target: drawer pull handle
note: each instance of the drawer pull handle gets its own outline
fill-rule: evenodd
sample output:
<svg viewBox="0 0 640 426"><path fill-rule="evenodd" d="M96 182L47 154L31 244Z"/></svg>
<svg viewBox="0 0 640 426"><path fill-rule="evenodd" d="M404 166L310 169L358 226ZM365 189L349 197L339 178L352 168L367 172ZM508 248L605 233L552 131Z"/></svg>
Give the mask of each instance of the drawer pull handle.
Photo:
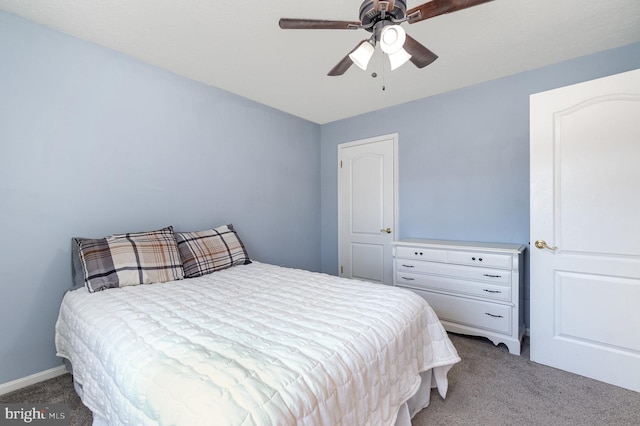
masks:
<svg viewBox="0 0 640 426"><path fill-rule="evenodd" d="M501 275L495 275L487 274L483 274L483 276L493 278L501 278Z"/></svg>
<svg viewBox="0 0 640 426"><path fill-rule="evenodd" d="M494 318L503 318L503 316L501 315L495 315L490 313L486 313L484 314Z"/></svg>
<svg viewBox="0 0 640 426"><path fill-rule="evenodd" d="M413 281L415 280L414 278L404 277L403 275L402 279L409 281Z"/></svg>
<svg viewBox="0 0 640 426"><path fill-rule="evenodd" d="M408 268L413 268L416 266L412 265L408 265L404 264L401 266Z"/></svg>
<svg viewBox="0 0 640 426"><path fill-rule="evenodd" d="M484 292L493 293L502 293L501 291L495 290L483 289Z"/></svg>

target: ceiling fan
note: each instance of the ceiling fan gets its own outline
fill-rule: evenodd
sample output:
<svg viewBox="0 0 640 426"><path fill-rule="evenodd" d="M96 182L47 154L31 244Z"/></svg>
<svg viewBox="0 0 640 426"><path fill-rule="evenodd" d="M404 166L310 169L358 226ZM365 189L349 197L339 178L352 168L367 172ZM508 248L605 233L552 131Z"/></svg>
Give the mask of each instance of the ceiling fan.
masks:
<svg viewBox="0 0 640 426"><path fill-rule="evenodd" d="M329 72L328 76L338 76L344 74L353 63L365 70L375 49L376 44L380 43L381 49L388 55L392 70L409 61L419 68L424 68L439 57L406 33L400 24L406 22L413 24L434 17L478 5L493 0L432 0L421 5L407 10L406 5L406 0L366 0L361 3L359 15L361 21L345 21L283 18L278 22L281 29L344 29L349 30L364 29L373 34L370 38L362 41Z"/></svg>

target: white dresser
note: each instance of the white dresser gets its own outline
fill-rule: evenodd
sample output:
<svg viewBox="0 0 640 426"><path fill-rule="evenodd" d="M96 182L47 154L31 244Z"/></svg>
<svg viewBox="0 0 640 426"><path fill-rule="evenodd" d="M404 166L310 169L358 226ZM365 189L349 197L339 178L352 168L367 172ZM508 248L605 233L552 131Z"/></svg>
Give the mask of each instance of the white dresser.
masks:
<svg viewBox="0 0 640 426"><path fill-rule="evenodd" d="M409 288L424 298L432 306L446 330L457 333L487 337L495 344L504 343L512 354L519 355L524 329L523 288L524 284L523 261L524 245L416 239L409 239L394 242L394 285Z"/></svg>

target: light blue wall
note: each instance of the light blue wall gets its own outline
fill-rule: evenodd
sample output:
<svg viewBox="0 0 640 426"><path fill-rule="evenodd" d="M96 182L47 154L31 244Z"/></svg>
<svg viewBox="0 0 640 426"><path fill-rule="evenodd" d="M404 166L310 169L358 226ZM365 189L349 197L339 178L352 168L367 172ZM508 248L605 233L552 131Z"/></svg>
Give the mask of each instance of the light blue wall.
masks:
<svg viewBox="0 0 640 426"><path fill-rule="evenodd" d="M588 56L390 108L335 122L322 126L321 141L322 271L337 274L337 144L397 132L399 136L399 238L425 238L516 243L529 244L529 95L535 93L640 67L640 43ZM527 283L525 314L528 322L528 287Z"/></svg>
<svg viewBox="0 0 640 426"><path fill-rule="evenodd" d="M70 287L70 237L77 236L100 237L111 233L150 230L172 225L179 230L194 230L234 222L253 259L319 271L320 184L319 153L320 126L222 91L180 77L125 56L0 12L0 249L0 384L61 365L53 347L54 325L64 291Z"/></svg>

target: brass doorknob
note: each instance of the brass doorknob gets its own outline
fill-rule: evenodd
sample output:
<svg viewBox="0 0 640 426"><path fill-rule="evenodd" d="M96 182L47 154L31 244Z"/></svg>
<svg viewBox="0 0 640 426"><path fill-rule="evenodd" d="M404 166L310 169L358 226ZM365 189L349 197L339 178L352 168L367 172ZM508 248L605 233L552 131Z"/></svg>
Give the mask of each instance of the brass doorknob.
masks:
<svg viewBox="0 0 640 426"><path fill-rule="evenodd" d="M538 240L534 242L535 246L535 247L539 249L544 249L555 250L558 248L556 247L551 247L547 245L546 241L542 240Z"/></svg>
<svg viewBox="0 0 640 426"><path fill-rule="evenodd" d="M388 234L392 233L392 232L391 228L387 228L385 229L381 229L380 232L383 232Z"/></svg>

